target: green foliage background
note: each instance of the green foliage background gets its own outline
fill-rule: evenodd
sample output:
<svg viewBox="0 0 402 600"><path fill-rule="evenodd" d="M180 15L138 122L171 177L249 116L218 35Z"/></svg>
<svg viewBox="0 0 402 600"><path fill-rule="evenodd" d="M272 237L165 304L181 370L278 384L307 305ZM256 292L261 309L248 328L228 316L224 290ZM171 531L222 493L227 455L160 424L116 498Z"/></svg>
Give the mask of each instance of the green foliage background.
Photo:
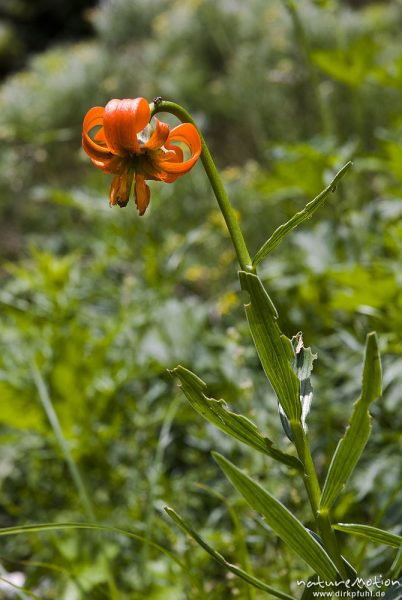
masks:
<svg viewBox="0 0 402 600"><path fill-rule="evenodd" d="M33 373L36 365L41 372L70 450L84 480L99 522L136 531L174 551L186 565L184 572L170 558L151 547L111 534L77 531L4 538L0 559L6 572L23 570L27 586L44 599L71 600L108 597L106 562L113 571L121 599L261 598L223 571L167 521L160 510L166 502L188 518L218 551L274 585L301 595L294 582L310 575L234 492L211 459L210 450L218 449L254 474L303 520L307 514L305 493L286 478L283 469L241 447L198 419L166 370L181 363L204 378L215 398L223 397L233 409L251 417L282 449L287 449L274 398L259 367L246 324L236 274L235 257L201 164L173 185L152 184L151 207L140 220L131 201L124 211L107 207L109 178L92 167L80 147L82 117L91 106L104 104L111 98L162 96L185 106L199 123L219 165L253 254L279 224L314 197L348 159L355 165L319 214L291 236L261 265L260 272L280 313L281 328L290 337L300 330L318 356L314 370L315 397L308 423L316 464L323 475L359 392L364 339L368 330L378 331L383 358L384 396L373 409L373 435L358 468L335 510L335 520L364 522L400 532L402 332L402 52L400 41L402 2L372 2L357 10L343 2L298 1L296 16L282 0L107 0L86 13L94 32L87 40L54 45L30 58L25 68L4 80L0 89L1 332L0 373L0 525L5 526L38 522L88 520L40 400ZM383 572L392 560L388 550L345 539L345 556L363 563L366 575ZM5 26L0 31L0 58L19 46Z"/></svg>

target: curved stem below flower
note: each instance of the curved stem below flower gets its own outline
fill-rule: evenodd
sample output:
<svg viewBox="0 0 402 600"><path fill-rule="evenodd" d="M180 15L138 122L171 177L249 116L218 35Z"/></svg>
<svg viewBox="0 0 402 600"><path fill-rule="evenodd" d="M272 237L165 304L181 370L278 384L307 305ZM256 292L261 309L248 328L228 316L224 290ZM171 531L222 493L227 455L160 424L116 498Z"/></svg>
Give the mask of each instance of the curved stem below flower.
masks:
<svg viewBox="0 0 402 600"><path fill-rule="evenodd" d="M201 158L204 168L212 187L233 243L241 269L245 271L255 273L255 268L252 264L252 260L249 253L234 210L231 204L206 142L190 114L178 104L167 101L161 101L151 105L151 117L160 112L167 112L172 114L185 123L191 123L196 127L200 136L202 147Z"/></svg>

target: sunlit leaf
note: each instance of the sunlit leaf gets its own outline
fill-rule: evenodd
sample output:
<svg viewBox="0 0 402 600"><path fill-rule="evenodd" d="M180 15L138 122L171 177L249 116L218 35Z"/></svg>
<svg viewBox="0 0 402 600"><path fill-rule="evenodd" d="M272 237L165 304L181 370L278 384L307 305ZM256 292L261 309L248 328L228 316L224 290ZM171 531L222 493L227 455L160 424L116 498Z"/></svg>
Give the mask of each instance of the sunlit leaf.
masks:
<svg viewBox="0 0 402 600"><path fill-rule="evenodd" d="M303 210L297 213L287 222L279 226L271 236L260 249L256 254L253 260L253 265L256 266L276 247L280 244L286 235L287 235L306 220L311 218L316 211L321 207L331 192L335 191L338 182L352 165L349 161L335 176L329 185L315 198L307 204Z"/></svg>
<svg viewBox="0 0 402 600"><path fill-rule="evenodd" d="M323 488L320 505L322 510L329 509L332 505L348 480L366 445L371 429L371 418L369 412L369 406L373 401L381 396L381 366L377 343L376 333L372 332L367 337L363 373L362 392L360 397L354 405L354 409L344 436L338 444L331 462Z"/></svg>
<svg viewBox="0 0 402 600"><path fill-rule="evenodd" d="M334 526L334 528L340 531L363 537L374 542L391 546L397 548L399 548L402 543L402 536L382 530L378 528L361 524L352 524L340 523Z"/></svg>
<svg viewBox="0 0 402 600"><path fill-rule="evenodd" d="M275 498L260 485L240 470L223 456L217 453L212 454L228 478L250 505L264 517L267 523L278 536L311 567L324 579L331 581L336 581L337 573L335 566L325 551L313 536L307 531L303 525L281 502Z"/></svg>
<svg viewBox="0 0 402 600"><path fill-rule="evenodd" d="M254 342L264 370L288 419L300 421L302 411L299 397L300 383L292 367L294 359L294 351L290 340L282 334L277 323L277 312L261 281L256 275L240 271L239 275L241 288L249 294L250 302L245 307L249 325Z"/></svg>

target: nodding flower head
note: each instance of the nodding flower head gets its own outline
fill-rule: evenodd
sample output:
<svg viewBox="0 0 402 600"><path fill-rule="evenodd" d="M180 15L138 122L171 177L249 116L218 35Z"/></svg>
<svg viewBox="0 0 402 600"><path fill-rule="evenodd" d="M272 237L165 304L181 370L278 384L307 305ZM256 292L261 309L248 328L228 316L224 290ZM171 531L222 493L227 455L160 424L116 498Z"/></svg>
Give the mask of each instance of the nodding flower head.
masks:
<svg viewBox="0 0 402 600"><path fill-rule="evenodd" d="M201 151L201 141L196 127L189 123L181 124L171 130L168 124L162 122L155 118L155 127L150 125L151 109L144 97L134 99L113 99L104 107L94 107L89 110L84 119L83 125L82 146L94 165L106 173L114 175L110 189L109 202L111 206L117 204L121 207L127 206L134 181L134 198L140 215L144 214L150 200L150 190L145 180L156 180L171 183L191 169L199 158ZM191 156L185 160L182 149L176 143L182 143L188 147Z"/></svg>

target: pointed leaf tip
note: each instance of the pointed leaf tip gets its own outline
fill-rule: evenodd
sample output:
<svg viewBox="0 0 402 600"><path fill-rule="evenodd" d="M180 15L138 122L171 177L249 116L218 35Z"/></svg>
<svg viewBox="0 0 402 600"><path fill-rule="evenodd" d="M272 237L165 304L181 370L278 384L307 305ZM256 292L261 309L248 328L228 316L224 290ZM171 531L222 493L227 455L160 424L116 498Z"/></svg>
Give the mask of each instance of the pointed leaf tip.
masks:
<svg viewBox="0 0 402 600"><path fill-rule="evenodd" d="M373 332L367 335L363 372L362 392L360 398L355 402L348 426L343 437L338 444L331 462L323 488L320 504L321 509L329 509L333 504L349 479L367 443L371 429L371 418L368 410L371 403L381 396L381 365L376 334Z"/></svg>
<svg viewBox="0 0 402 600"><path fill-rule="evenodd" d="M256 254L253 260L253 267L257 266L271 251L277 247L288 234L308 219L310 219L313 215L322 205L330 194L335 191L338 182L352 166L352 162L350 161L343 166L330 183L318 196L305 205L304 209L297 213L288 221L279 226L259 250Z"/></svg>
<svg viewBox="0 0 402 600"><path fill-rule="evenodd" d="M365 538L373 542L390 546L396 548L401 547L402 541L402 536L380 529L379 528L362 524L353 524L339 523L333 526L334 528L342 532L348 533Z"/></svg>
<svg viewBox="0 0 402 600"><path fill-rule="evenodd" d="M366 342L365 359L364 363L362 389L362 399L365 404L369 404L382 395L382 373L380 356L379 352L377 336L375 332L371 332L367 335Z"/></svg>

